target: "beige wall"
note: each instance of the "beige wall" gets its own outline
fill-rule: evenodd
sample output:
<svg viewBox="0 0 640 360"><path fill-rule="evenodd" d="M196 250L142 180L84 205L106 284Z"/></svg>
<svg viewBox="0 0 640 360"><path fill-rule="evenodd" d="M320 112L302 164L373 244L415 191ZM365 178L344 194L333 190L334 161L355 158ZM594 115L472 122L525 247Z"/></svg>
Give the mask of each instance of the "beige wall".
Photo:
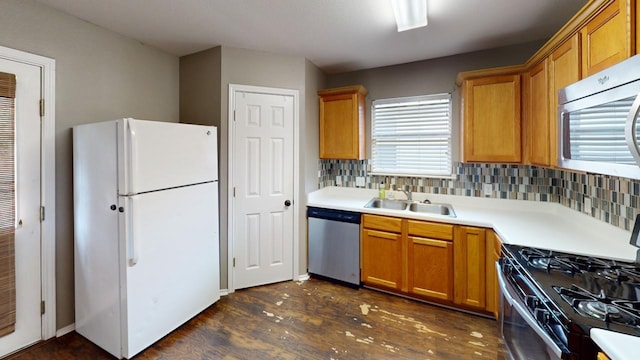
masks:
<svg viewBox="0 0 640 360"><path fill-rule="evenodd" d="M452 93L452 100L454 124L453 128L454 134L458 134L459 120L459 92L455 84L455 80L458 73L464 71L522 64L542 46L544 42L535 42L525 44L434 59L398 65L332 75L328 75L328 88L360 84L364 85L368 90L366 110L367 116L367 153L370 154L369 138L371 101L378 99L442 93ZM458 147L454 145L454 159L458 158Z"/></svg>
<svg viewBox="0 0 640 360"><path fill-rule="evenodd" d="M312 64L304 58L228 47L218 47L213 49L182 57L180 61L181 78L189 76L181 80L181 93L182 97L180 111L182 118L190 118L202 123L219 125L220 143L220 220L221 288L228 288L228 219L227 182L229 160L228 145L229 125L228 127L229 84L269 87L299 90L299 118L298 131L301 139L300 164L301 174L298 174L300 183L300 192L295 200L303 213L306 207L305 198L307 187L306 180L311 184L317 183L317 171L310 180L306 168L309 160L307 138L317 139L317 106L312 118L308 119L307 102L311 95L315 104L315 86L324 75ZM306 273L306 222L302 222L299 235L304 235L300 240L300 260L299 273ZM211 91L212 96L186 99L184 94L196 94ZM211 90L217 83L219 98L215 98L215 90ZM317 163L317 152L311 162ZM202 104L213 100L216 104Z"/></svg>
<svg viewBox="0 0 640 360"><path fill-rule="evenodd" d="M0 45L56 59L56 210L56 275L57 327L62 328L74 322L73 247L72 156L71 127L80 124L126 117L178 122L178 58L46 7L32 0L1 0L0 5Z"/></svg>

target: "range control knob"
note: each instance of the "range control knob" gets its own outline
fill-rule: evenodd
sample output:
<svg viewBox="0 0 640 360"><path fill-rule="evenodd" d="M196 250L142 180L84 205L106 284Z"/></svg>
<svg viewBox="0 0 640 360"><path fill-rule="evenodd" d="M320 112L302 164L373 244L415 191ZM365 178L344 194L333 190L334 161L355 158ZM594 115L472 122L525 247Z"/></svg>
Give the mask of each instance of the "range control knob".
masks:
<svg viewBox="0 0 640 360"><path fill-rule="evenodd" d="M546 324L549 322L550 318L550 314L548 310L539 308L534 310L534 315L536 319L537 320L541 323Z"/></svg>
<svg viewBox="0 0 640 360"><path fill-rule="evenodd" d="M536 309L540 305L540 301L536 296L532 295L529 295L525 297L525 302L528 308L529 307L531 309Z"/></svg>

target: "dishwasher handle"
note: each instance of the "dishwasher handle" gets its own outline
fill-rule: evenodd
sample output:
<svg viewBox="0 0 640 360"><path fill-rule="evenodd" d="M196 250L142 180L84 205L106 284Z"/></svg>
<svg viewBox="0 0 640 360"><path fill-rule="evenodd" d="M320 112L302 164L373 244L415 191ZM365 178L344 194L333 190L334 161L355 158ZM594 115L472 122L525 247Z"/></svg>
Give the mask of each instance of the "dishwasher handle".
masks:
<svg viewBox="0 0 640 360"><path fill-rule="evenodd" d="M312 207L308 207L307 212L307 218L317 218L336 221L341 222L345 222L349 223L360 224L361 220L361 214L357 212L329 209Z"/></svg>

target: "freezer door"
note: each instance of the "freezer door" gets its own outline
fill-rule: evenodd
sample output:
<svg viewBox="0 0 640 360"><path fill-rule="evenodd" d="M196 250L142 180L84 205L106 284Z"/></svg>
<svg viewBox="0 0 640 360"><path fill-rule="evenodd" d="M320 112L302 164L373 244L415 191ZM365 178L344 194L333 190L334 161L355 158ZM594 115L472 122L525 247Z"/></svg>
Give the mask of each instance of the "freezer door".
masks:
<svg viewBox="0 0 640 360"><path fill-rule="evenodd" d="M217 180L217 132L215 127L197 125L129 119L118 120L119 195L131 195L151 191Z"/></svg>
<svg viewBox="0 0 640 360"><path fill-rule="evenodd" d="M127 252L122 281L125 291L123 300L126 311L123 320L123 356L130 358L179 326L218 300L220 285L218 222L218 182L214 182L125 197L125 210L120 217L125 223L122 228L125 232L123 242Z"/></svg>

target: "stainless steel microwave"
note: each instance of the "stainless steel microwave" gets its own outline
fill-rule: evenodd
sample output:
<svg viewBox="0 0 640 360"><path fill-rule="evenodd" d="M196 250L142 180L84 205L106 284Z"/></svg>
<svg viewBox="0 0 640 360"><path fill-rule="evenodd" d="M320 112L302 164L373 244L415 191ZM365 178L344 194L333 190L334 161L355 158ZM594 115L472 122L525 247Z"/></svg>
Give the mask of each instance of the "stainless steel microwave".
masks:
<svg viewBox="0 0 640 360"><path fill-rule="evenodd" d="M636 55L607 69L583 79L558 91L559 115L558 138L559 146L558 161L560 167L569 169L636 179L640 179L640 153L638 145L640 134L637 123L640 106L640 55Z"/></svg>

